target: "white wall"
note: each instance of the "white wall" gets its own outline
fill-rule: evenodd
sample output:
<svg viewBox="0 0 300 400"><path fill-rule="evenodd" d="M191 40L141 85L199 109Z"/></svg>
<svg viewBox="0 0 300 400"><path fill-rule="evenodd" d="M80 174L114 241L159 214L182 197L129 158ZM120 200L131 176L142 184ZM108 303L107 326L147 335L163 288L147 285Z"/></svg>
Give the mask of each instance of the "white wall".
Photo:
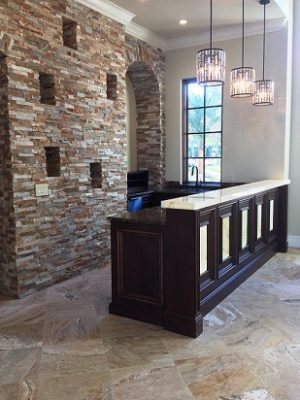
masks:
<svg viewBox="0 0 300 400"><path fill-rule="evenodd" d="M136 101L133 87L130 79L126 76L126 105L127 111L126 115L127 117L126 125L127 141L127 160L128 166L127 164L128 171L137 171L137 151L136 132L137 122L136 117L137 119L136 110Z"/></svg>
<svg viewBox="0 0 300 400"><path fill-rule="evenodd" d="M223 173L222 180L234 182L241 181L251 181L269 178L283 178L285 173L285 142L286 86L287 28L267 35L266 73L266 79L273 79L275 83L275 105L268 107L253 107L251 99L231 99L229 93L230 70L241 65L241 39L236 39L213 44L226 50L227 66L224 100L223 159ZM166 162L166 179L173 181L179 181L181 177L181 79L195 77L195 66L196 52L204 46L168 51L166 57L166 111L167 133ZM246 37L246 63L256 69L257 79L262 79L261 72L262 35Z"/></svg>
<svg viewBox="0 0 300 400"><path fill-rule="evenodd" d="M292 108L291 131L290 171L291 182L289 194L289 233L291 236L289 241L290 245L300 247L300 78L299 74L300 68L300 53L299 49L300 43L300 28L299 24L300 16L300 1L294 1L294 23L293 46L293 69L292 78L293 82L292 91Z"/></svg>

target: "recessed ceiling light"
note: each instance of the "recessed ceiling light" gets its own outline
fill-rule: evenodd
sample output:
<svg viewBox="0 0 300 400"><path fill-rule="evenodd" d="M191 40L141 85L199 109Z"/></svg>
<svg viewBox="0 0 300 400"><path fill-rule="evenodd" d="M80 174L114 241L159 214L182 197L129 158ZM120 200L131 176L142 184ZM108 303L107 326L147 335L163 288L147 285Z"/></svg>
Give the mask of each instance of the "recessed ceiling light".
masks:
<svg viewBox="0 0 300 400"><path fill-rule="evenodd" d="M187 24L187 20L183 19L179 21L179 24L182 25L186 25Z"/></svg>

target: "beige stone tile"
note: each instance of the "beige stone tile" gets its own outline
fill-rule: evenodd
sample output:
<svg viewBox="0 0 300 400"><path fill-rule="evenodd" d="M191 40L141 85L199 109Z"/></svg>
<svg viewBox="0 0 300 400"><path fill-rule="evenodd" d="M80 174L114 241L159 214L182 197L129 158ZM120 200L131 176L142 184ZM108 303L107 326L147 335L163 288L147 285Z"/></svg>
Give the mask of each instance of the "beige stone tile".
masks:
<svg viewBox="0 0 300 400"><path fill-rule="evenodd" d="M115 369L119 368L149 364L159 367L173 366L174 362L162 340L156 337L138 336L126 336L128 337L116 338L106 338L102 340L107 350L106 356L107 358L107 364L110 369Z"/></svg>
<svg viewBox="0 0 300 400"><path fill-rule="evenodd" d="M122 368L111 372L111 391L113 400L185 400L192 400L194 399L176 368L172 367L166 368L159 368L147 365L140 367Z"/></svg>
<svg viewBox="0 0 300 400"><path fill-rule="evenodd" d="M50 303L47 305L47 309L45 317L46 318L44 328L43 342L46 344L51 344L74 341L80 339L84 340L94 338L100 338L100 332L99 323L100 319L97 315L93 303L77 302L71 302L63 303L59 302L57 303Z"/></svg>
<svg viewBox="0 0 300 400"><path fill-rule="evenodd" d="M101 319L99 326L101 333L101 338L120 338L128 336L150 336L157 335L159 336L167 334L165 330L161 327L135 320L110 314Z"/></svg>
<svg viewBox="0 0 300 400"><path fill-rule="evenodd" d="M45 304L47 296L47 289L45 289L39 291L20 299L0 295L0 307L7 306L16 306L16 305L20 306L22 305L23 307L32 305Z"/></svg>
<svg viewBox="0 0 300 400"><path fill-rule="evenodd" d="M1 400L13 400L11 399L18 400L23 400L24 396L23 395L22 384L18 382L12 382L14 383L2 384L0 382L0 396Z"/></svg>
<svg viewBox="0 0 300 400"><path fill-rule="evenodd" d="M234 395L229 398L230 397L227 398L223 397L222 400L275 400L273 396L264 389L258 389L253 391L244 393L239 395Z"/></svg>
<svg viewBox="0 0 300 400"><path fill-rule="evenodd" d="M110 399L109 394L109 372L107 368L106 357L107 350L104 345L102 339L97 340L82 340L66 343L44 346L39 367L38 392L36 400L46 400L50 399L69 400L87 400Z"/></svg>
<svg viewBox="0 0 300 400"><path fill-rule="evenodd" d="M300 255L300 249L291 247L289 247L289 251L288 249L289 254L294 255L294 254L296 255Z"/></svg>
<svg viewBox="0 0 300 400"><path fill-rule="evenodd" d="M185 382L196 400L217 400L223 397L230 396L235 393L240 393L247 391L253 390L257 387L258 378L254 368L256 361L241 353L223 352L219 355L218 352L195 359L180 361L176 363L178 369L181 373Z"/></svg>
<svg viewBox="0 0 300 400"><path fill-rule="evenodd" d="M7 350L0 350L0 400L15 400L32 399L33 395L36 391L37 385L37 366L40 360L41 348L29 349Z"/></svg>
<svg viewBox="0 0 300 400"><path fill-rule="evenodd" d="M161 399L248 400L249 393L257 395L264 390L276 400L299 400L300 384L300 311L299 292L300 252L285 254L278 254L208 315L204 318L204 332L199 338L193 339L172 333L153 325L113 315L106 315L110 298L110 270L90 272L21 300L0 299L0 399L19 400L100 400L151 400Z"/></svg>
<svg viewBox="0 0 300 400"><path fill-rule="evenodd" d="M280 344L268 349L264 349L263 354L264 363L268 367L261 371L260 379L261 385L267 389L275 398L277 400L285 400L289 399L294 400L298 400L300 391L300 375L299 352L299 345L292 345Z"/></svg>
<svg viewBox="0 0 300 400"><path fill-rule="evenodd" d="M0 306L0 349L14 349L40 346L43 339L43 331L45 316L45 306L37 305L24 306L21 303L20 305L8 306L9 307Z"/></svg>
<svg viewBox="0 0 300 400"><path fill-rule="evenodd" d="M40 378L38 392L36 400L107 400L111 400L112 398L110 394L110 387L106 377L102 377L100 373L85 373L83 372L79 374L66 375L62 374L58 375L42 374Z"/></svg>

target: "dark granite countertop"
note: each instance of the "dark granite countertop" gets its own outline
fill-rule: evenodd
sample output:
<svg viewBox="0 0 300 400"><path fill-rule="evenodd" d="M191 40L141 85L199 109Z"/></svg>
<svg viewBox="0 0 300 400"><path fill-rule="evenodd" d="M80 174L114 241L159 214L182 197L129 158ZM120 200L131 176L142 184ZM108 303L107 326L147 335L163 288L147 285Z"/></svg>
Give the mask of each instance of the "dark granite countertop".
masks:
<svg viewBox="0 0 300 400"><path fill-rule="evenodd" d="M232 183L223 182L219 183L201 183L201 185L195 188L195 184L191 184L177 185L167 186L160 188L153 187L149 186L147 189L143 188L130 188L128 191L128 196L132 197L134 196L149 195L154 193L173 194L179 194L186 195L204 192L228 187L241 185L243 183L237 182L239 183Z"/></svg>
<svg viewBox="0 0 300 400"><path fill-rule="evenodd" d="M137 212L126 212L118 216L109 217L111 220L115 220L125 222L131 222L139 224L165 225L166 217L166 211L160 207L153 207L149 208L143 209Z"/></svg>

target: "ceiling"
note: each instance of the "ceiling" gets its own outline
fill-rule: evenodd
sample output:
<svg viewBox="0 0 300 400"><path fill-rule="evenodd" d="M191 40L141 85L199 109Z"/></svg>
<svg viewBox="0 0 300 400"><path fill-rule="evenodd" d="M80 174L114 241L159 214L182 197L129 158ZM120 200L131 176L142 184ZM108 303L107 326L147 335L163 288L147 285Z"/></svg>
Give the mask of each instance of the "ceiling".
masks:
<svg viewBox="0 0 300 400"><path fill-rule="evenodd" d="M165 39L173 39L208 32L209 28L209 0L112 0L113 3L136 15L132 21ZM213 14L214 12L213 23L215 29L225 29L241 25L242 0L215 0L213 4ZM248 24L262 22L263 14L263 8L258 2L258 0L245 0L245 22ZM266 7L267 19L274 20L286 17L274 0ZM185 26L180 26L178 21L185 18L188 22Z"/></svg>

